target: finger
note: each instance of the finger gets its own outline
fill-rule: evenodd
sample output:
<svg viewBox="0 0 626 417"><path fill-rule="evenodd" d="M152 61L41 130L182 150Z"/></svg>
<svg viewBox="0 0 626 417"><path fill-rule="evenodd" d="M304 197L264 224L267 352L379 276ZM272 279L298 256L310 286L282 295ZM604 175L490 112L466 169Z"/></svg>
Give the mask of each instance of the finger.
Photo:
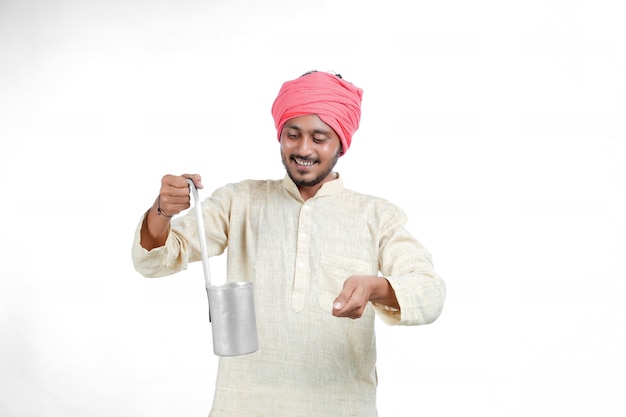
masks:
<svg viewBox="0 0 626 417"><path fill-rule="evenodd" d="M181 194L178 192L173 193L164 193L160 194L160 202L162 207L171 207L175 209L179 209L181 211L190 206L190 202L191 200L189 194Z"/></svg>
<svg viewBox="0 0 626 417"><path fill-rule="evenodd" d="M201 176L198 174L183 174L182 177L184 177L186 179L191 179L196 187L196 188L201 189L203 188L203 185L201 181Z"/></svg>
<svg viewBox="0 0 626 417"><path fill-rule="evenodd" d="M189 192L189 185L187 181L187 177L184 176L166 175L161 179L162 186L162 190L167 190L171 193L178 194L178 191L181 191L180 195L181 194Z"/></svg>
<svg viewBox="0 0 626 417"><path fill-rule="evenodd" d="M187 204L190 199L189 195L190 193L189 186L187 182L187 179L181 176L167 176L162 178L162 185L159 193L162 204Z"/></svg>
<svg viewBox="0 0 626 417"><path fill-rule="evenodd" d="M338 301L337 300L333 306L333 310L340 316L350 316L354 312L358 310L360 306L359 302L353 298L351 298L344 302Z"/></svg>
<svg viewBox="0 0 626 417"><path fill-rule="evenodd" d="M351 277L345 281L342 292L335 301L333 307L333 315L340 317L358 318L362 316L368 302L368 298L362 285L358 285L361 281L353 277Z"/></svg>
<svg viewBox="0 0 626 417"><path fill-rule="evenodd" d="M340 310L333 310L333 315L337 317L349 318L356 319L362 317L364 310L360 304L353 305L347 304Z"/></svg>
<svg viewBox="0 0 626 417"><path fill-rule="evenodd" d="M169 174L168 174L164 176L163 176L161 181L162 185L162 187L170 187L179 188L184 180L181 176L177 176Z"/></svg>
<svg viewBox="0 0 626 417"><path fill-rule="evenodd" d="M340 312L344 310L350 298L350 291L352 290L349 290L345 287L333 303L333 311Z"/></svg>
<svg viewBox="0 0 626 417"><path fill-rule="evenodd" d="M352 293L348 292L346 288L342 292L333 303L333 307L332 314L338 317L349 317L352 311L356 308L358 303L353 300Z"/></svg>

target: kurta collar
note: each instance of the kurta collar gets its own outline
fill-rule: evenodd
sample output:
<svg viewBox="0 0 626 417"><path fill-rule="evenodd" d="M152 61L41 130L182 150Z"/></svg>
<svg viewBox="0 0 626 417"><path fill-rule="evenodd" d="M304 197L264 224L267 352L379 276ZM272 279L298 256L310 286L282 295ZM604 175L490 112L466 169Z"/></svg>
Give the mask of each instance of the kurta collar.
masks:
<svg viewBox="0 0 626 417"><path fill-rule="evenodd" d="M338 194L344 190L343 180L338 172L337 174L337 179L324 183L320 189L317 192L313 198L318 198L320 197ZM283 186L285 190L300 202L304 202L297 187L287 173L283 180Z"/></svg>

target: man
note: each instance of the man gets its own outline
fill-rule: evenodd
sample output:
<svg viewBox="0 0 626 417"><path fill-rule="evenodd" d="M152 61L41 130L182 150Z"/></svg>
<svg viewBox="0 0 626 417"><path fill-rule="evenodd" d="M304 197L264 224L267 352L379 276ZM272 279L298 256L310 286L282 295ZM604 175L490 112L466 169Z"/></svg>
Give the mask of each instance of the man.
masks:
<svg viewBox="0 0 626 417"><path fill-rule="evenodd" d="M211 417L269 417L376 416L376 376L375 313L388 324L421 325L433 322L442 311L446 286L433 269L429 253L405 229L406 217L400 209L383 199L354 192L344 188L341 177L333 169L340 156L345 155L360 121L362 90L334 74L314 71L283 84L272 108L283 162L287 173L284 179L272 181L246 181L221 187L202 203L208 255L219 255L227 248L228 281L253 281L258 331L259 349L253 354L236 357L220 357ZM138 226L133 247L133 259L137 270L147 277L163 276L185 269L188 262L201 260L194 212L177 218L171 218L190 206L187 177L202 188L200 175L163 176L159 195Z"/></svg>

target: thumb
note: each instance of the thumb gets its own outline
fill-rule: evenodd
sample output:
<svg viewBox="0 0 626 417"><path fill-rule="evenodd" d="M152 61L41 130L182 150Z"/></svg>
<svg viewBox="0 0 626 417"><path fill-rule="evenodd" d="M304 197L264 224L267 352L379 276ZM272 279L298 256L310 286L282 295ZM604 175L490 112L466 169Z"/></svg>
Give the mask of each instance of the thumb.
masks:
<svg viewBox="0 0 626 417"><path fill-rule="evenodd" d="M344 283L341 293L337 297L333 303L333 311L341 311L346 305L349 301L354 290L353 286L351 284L351 280L347 279Z"/></svg>
<svg viewBox="0 0 626 417"><path fill-rule="evenodd" d="M348 297L342 292L335 300L333 303L333 310L336 311L340 311L346 304L348 300Z"/></svg>

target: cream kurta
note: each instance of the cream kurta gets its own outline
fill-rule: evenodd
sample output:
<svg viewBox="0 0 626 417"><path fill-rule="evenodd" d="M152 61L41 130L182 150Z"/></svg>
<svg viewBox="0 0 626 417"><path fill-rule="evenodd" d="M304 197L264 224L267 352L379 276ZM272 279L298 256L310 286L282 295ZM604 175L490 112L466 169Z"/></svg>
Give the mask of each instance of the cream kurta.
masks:
<svg viewBox="0 0 626 417"><path fill-rule="evenodd" d="M445 296L445 285L433 270L429 254L404 228L406 218L402 211L385 200L344 189L341 179L325 183L313 198L303 201L295 184L287 177L276 181L247 181L222 187L202 203L209 257L220 254L227 248L228 281L253 281L260 350L252 354L236 357L220 357L211 417L275 417L376 416L376 353L374 323L375 310L388 324L417 325L433 322L441 312ZM139 245L139 224L133 247L133 258L137 271L148 277L168 275L186 268L188 262L201 260L194 211L190 210L187 215L173 219L170 236L163 247L147 251ZM361 319L335 318L331 313L333 302L341 291L344 282L350 275L378 275L379 271L388 279L395 291L401 312L370 304Z"/></svg>

